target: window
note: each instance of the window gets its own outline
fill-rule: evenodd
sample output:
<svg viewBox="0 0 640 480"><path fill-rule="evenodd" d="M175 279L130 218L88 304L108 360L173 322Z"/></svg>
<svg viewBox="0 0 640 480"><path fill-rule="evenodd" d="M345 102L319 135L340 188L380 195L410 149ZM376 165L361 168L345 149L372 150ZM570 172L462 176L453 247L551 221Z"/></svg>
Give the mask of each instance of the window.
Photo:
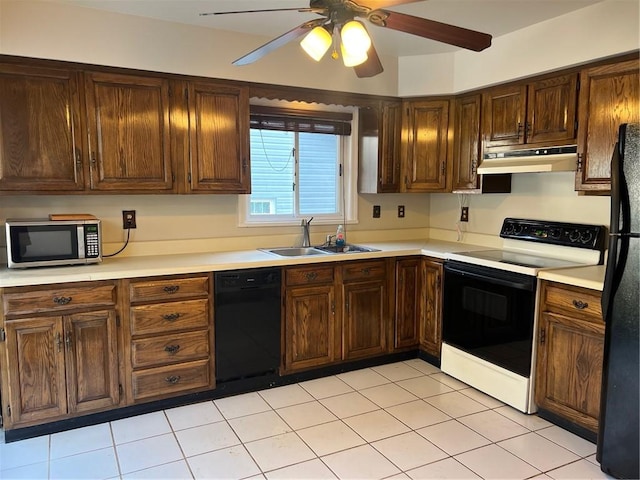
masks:
<svg viewBox="0 0 640 480"><path fill-rule="evenodd" d="M240 225L252 225L299 224L302 218L314 217L314 223L342 223L356 220L357 202L355 183L355 162L350 161L353 155L352 112L329 112L252 106L250 135L251 151L251 194L240 198Z"/></svg>

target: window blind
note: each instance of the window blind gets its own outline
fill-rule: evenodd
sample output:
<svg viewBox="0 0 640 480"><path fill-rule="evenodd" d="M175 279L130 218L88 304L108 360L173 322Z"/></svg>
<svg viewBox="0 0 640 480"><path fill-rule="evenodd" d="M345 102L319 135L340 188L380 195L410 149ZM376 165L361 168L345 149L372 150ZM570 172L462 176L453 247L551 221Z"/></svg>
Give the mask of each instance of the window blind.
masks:
<svg viewBox="0 0 640 480"><path fill-rule="evenodd" d="M335 112L311 110L302 110L286 108L263 106L251 106L250 111L250 128L267 130L290 131L339 135L347 136L351 134L351 126L352 114L344 112Z"/></svg>

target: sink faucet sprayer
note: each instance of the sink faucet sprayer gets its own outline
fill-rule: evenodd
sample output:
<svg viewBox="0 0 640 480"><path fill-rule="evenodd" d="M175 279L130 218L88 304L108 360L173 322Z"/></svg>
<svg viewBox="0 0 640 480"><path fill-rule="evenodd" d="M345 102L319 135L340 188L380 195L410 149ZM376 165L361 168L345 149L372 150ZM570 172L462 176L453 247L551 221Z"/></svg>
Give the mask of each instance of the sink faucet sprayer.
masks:
<svg viewBox="0 0 640 480"><path fill-rule="evenodd" d="M301 224L303 232L303 236L302 247L310 247L311 245L310 239L309 226L314 217L311 217L309 220L303 219Z"/></svg>

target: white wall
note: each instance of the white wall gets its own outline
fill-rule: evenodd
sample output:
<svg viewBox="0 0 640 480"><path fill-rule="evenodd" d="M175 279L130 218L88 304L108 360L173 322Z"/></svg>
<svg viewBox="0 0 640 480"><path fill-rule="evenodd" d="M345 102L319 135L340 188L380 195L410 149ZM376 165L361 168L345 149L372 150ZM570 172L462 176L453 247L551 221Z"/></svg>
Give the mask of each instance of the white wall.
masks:
<svg viewBox="0 0 640 480"><path fill-rule="evenodd" d="M246 248L289 246L301 242L301 227L263 227L241 228L237 226L237 195L167 195L25 196L16 195L0 198L0 225L8 218L32 218L45 217L50 213L92 213L102 220L104 241L108 244L105 251L114 251L124 239L121 210L137 210L137 229L131 231L132 247L127 249L124 254L146 254L162 252L170 248L172 252L184 251L213 250L225 251ZM347 226L347 239L354 243L371 241L426 238L428 225L429 194L387 194L383 195L361 195L359 199L360 224ZM328 233L335 234L337 225L321 225L315 222L311 226L312 243L322 243ZM381 217L377 219L372 218L373 204L381 206ZM398 205L405 205L405 218L399 219L396 212ZM5 242L2 235L0 246Z"/></svg>
<svg viewBox="0 0 640 480"><path fill-rule="evenodd" d="M511 217L605 225L609 225L610 198L606 196L580 196L573 189L574 174L570 172L517 174L512 176L512 194L467 195L469 203L469 222L461 225L463 229L470 233L493 235L498 234L504 218ZM454 194L431 194L430 225L432 229L448 230L453 233L456 229L456 222L459 218L459 199Z"/></svg>

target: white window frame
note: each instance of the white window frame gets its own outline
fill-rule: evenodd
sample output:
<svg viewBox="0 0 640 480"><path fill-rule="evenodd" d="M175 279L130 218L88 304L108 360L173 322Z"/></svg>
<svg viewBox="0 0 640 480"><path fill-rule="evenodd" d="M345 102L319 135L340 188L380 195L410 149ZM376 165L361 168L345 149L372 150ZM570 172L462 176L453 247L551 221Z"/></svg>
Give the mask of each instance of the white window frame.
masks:
<svg viewBox="0 0 640 480"><path fill-rule="evenodd" d="M342 175L339 181L339 199L342 203L341 207L342 213L331 215L324 214L312 215L254 215L250 215L250 195L238 195L238 227L299 226L302 219L307 219L311 216L315 217L313 223L317 225L358 224L358 195L357 190L358 160L358 120L357 109L344 107L341 111L348 111L353 113L351 136L343 136L340 142L342 166Z"/></svg>

